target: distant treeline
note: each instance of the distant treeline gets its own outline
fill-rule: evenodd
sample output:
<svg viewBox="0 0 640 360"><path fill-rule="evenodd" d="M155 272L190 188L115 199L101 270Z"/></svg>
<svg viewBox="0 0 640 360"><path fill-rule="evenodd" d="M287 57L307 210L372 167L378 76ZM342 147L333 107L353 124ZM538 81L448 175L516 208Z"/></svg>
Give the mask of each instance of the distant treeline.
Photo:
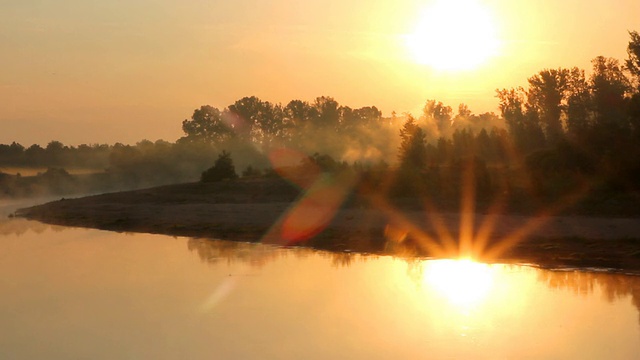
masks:
<svg viewBox="0 0 640 360"><path fill-rule="evenodd" d="M105 144L100 144L88 145L84 144L77 147L67 146L58 141L51 141L45 148L35 143L27 148L20 144L15 142L8 144L0 144L0 170L4 167L32 167L36 168L45 167L74 167L90 169L105 169L108 165L109 157L112 147Z"/></svg>
<svg viewBox="0 0 640 360"><path fill-rule="evenodd" d="M182 122L183 136L174 143L159 140L155 142L145 140L133 145L82 145L72 148L54 140L43 148L35 144L27 148L19 144L0 145L0 167L84 168L95 170L132 187L197 180L205 169L209 168L223 150L227 150L242 173L255 175L270 167L269 154L278 149L290 149L355 169L390 169L398 172L400 179L433 193L458 184L450 180L463 175L443 176L471 166L485 178L477 184L488 193L511 190L515 187L526 188L537 194L552 198L584 186L615 191L637 191L640 183L640 36L633 30L627 49L628 57L623 63L615 59L596 57L589 73L577 68L544 69L528 79L528 88L497 90L500 113L473 114L465 104L460 104L456 111L438 101L428 100L419 116L392 114L387 118L374 106L355 108L340 104L332 97L318 97L312 102L293 100L285 105L264 101L254 96L240 99L223 109L205 105L195 110L190 118ZM399 186L406 191L416 186Z"/></svg>

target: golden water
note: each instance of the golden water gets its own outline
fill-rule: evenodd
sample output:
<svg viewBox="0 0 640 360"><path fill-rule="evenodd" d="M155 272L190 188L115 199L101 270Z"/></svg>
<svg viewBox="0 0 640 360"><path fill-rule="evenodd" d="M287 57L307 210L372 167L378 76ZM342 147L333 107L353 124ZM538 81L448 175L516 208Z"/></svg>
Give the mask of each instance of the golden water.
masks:
<svg viewBox="0 0 640 360"><path fill-rule="evenodd" d="M283 249L260 245L56 227L19 219L0 221L0 359L178 359L461 359L465 358L510 359L631 359L640 354L640 277L577 271L554 272L524 266L479 264L469 261L431 261L320 252L306 249Z"/></svg>

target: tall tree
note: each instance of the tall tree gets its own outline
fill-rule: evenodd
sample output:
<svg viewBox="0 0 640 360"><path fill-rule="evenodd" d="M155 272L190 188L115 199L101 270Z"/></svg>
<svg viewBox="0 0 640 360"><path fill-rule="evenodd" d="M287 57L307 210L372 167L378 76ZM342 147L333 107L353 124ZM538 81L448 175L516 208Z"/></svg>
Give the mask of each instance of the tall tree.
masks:
<svg viewBox="0 0 640 360"><path fill-rule="evenodd" d="M441 102L433 100L428 100L423 108L423 115L427 123L433 123L437 128L438 132L438 136L449 136L451 132L452 126L452 109L450 106L446 106Z"/></svg>
<svg viewBox="0 0 640 360"><path fill-rule="evenodd" d="M636 141L640 140L640 34L636 31L629 32L631 38L627 48L628 59L626 61L626 67L633 79L635 87L629 103L629 117L633 130Z"/></svg>
<svg viewBox="0 0 640 360"><path fill-rule="evenodd" d="M375 106L369 107L364 107L357 109L353 109L347 106L340 106L339 110L340 116L340 123L339 128L341 132L347 135L354 135L359 132L363 126L367 126L378 125L382 115L380 111Z"/></svg>
<svg viewBox="0 0 640 360"><path fill-rule="evenodd" d="M592 98L590 90L590 86L586 79L584 70L575 67L570 69L567 75L567 93L566 116L567 130L570 135L575 138L583 137L588 129L593 124L592 105Z"/></svg>
<svg viewBox="0 0 640 360"><path fill-rule="evenodd" d="M591 84L595 114L595 120L599 127L606 127L624 130L628 125L626 120L625 111L625 95L630 90L630 85L618 60L599 56L592 60L593 72L590 80Z"/></svg>
<svg viewBox="0 0 640 360"><path fill-rule="evenodd" d="M213 106L205 105L195 110L191 118L183 121L182 128L186 135L181 141L196 142L217 143L233 136L233 130L231 126L224 121L221 111Z"/></svg>
<svg viewBox="0 0 640 360"><path fill-rule="evenodd" d="M640 91L640 34L636 31L630 31L629 34L631 38L628 44L627 49L628 58L625 62L626 68L631 74L634 79L635 83L636 90Z"/></svg>
<svg viewBox="0 0 640 360"><path fill-rule="evenodd" d="M426 165L426 146L425 135L421 127L417 125L415 119L409 114L408 119L400 130L401 142L399 152L399 160L402 168L423 169Z"/></svg>
<svg viewBox="0 0 640 360"><path fill-rule="evenodd" d="M311 119L313 117L314 110L308 102L300 100L291 100L283 109L283 115L286 132L286 136L288 140L301 137L307 127L310 126Z"/></svg>
<svg viewBox="0 0 640 360"><path fill-rule="evenodd" d="M473 156L475 151L475 141L473 133L466 128L461 129L456 129L452 135L453 147L455 156L459 158Z"/></svg>
<svg viewBox="0 0 640 360"><path fill-rule="evenodd" d="M340 117L339 105L337 101L331 97L321 96L323 97L317 97L312 105L315 110L315 124L320 127L332 129L337 131L338 128Z"/></svg>
<svg viewBox="0 0 640 360"><path fill-rule="evenodd" d="M497 90L497 96L499 99L499 107L507 125L507 128L517 147L522 151L526 153L534 150L543 146L545 141L544 135L535 113L525 110L525 91L521 88L516 89L508 89Z"/></svg>
<svg viewBox="0 0 640 360"><path fill-rule="evenodd" d="M567 79L569 71L566 69L545 69L528 79L529 84L529 88L527 92L527 109L535 113L542 125L546 135L547 140L551 143L556 143L563 136L563 128L561 118L567 85Z"/></svg>
<svg viewBox="0 0 640 360"><path fill-rule="evenodd" d="M244 97L238 100L228 107L228 111L236 136L245 141L252 141L253 130L259 116L261 116L261 112L264 106L261 100L254 96L249 97Z"/></svg>
<svg viewBox="0 0 640 360"><path fill-rule="evenodd" d="M475 140L475 144L477 151L481 157L483 159L487 161L493 161L497 160L494 157L491 141L489 134L485 128L482 128L478 134Z"/></svg>

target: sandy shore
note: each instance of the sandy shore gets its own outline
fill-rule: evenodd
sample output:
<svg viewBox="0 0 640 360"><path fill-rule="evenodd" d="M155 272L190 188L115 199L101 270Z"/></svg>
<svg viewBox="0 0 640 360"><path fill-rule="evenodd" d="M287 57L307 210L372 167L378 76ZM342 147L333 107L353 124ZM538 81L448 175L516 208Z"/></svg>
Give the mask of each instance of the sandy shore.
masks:
<svg viewBox="0 0 640 360"><path fill-rule="evenodd" d="M17 215L51 224L84 227L126 232L141 232L193 237L272 243L282 245L301 245L330 250L444 257L456 256L461 246L471 250L475 257L490 261L525 262L552 267L565 266L598 267L640 271L640 218L606 218L575 216L540 216L437 213L382 206L347 206L330 212L325 222L311 227L320 232L309 239L287 235L292 219L300 209L300 190L282 180L269 180L247 180L209 184L185 184L74 199L66 199L19 210ZM457 239L474 239L471 243ZM304 229L310 226L293 224Z"/></svg>

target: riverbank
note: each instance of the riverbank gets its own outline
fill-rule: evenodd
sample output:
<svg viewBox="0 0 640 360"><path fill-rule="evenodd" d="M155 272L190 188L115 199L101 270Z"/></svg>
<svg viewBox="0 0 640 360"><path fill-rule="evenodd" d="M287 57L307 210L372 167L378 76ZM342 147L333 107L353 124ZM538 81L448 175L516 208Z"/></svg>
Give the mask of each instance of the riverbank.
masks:
<svg viewBox="0 0 640 360"><path fill-rule="evenodd" d="M305 246L334 251L350 251L409 256L456 257L461 247L480 260L486 261L531 263L546 267L600 267L640 272L640 218L611 218L587 216L512 215L507 214L443 212L418 210L413 207L393 206L378 199L350 200L340 208L316 208L300 210L302 191L284 180L260 178L204 184L200 183L181 184L72 199L65 199L19 210L15 215L57 225L94 228L114 231L152 233L180 236L269 243L288 246ZM314 217L319 211L327 213L327 219L315 225L291 223L302 214ZM292 226L298 230L301 226L305 236L290 236Z"/></svg>

